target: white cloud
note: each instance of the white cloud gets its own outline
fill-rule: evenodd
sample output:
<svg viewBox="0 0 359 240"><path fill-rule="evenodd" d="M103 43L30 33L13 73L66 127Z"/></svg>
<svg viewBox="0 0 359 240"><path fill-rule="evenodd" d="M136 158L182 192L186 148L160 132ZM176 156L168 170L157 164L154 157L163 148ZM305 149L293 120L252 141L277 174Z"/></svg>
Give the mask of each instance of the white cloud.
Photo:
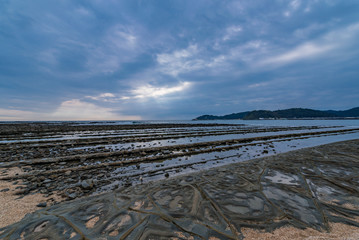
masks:
<svg viewBox="0 0 359 240"><path fill-rule="evenodd" d="M290 11L286 11L282 14L285 15L283 16L290 17L291 13Z"/></svg>
<svg viewBox="0 0 359 240"><path fill-rule="evenodd" d="M159 65L159 70L164 73L174 76L176 76L181 73L189 72L194 70L202 68L204 64L204 60L193 58L198 52L197 45L190 45L188 48L180 50L175 51L172 53L167 54L167 53L157 55L157 61Z"/></svg>
<svg viewBox="0 0 359 240"><path fill-rule="evenodd" d="M94 100L101 101L111 101L112 98L113 100L116 96L114 94L110 93L104 93L100 94L96 96L88 96L84 97L87 98Z"/></svg>
<svg viewBox="0 0 359 240"><path fill-rule="evenodd" d="M105 97L103 98L107 97L111 97L109 98L115 97L115 95L111 93L103 93L98 96L100 97Z"/></svg>
<svg viewBox="0 0 359 240"><path fill-rule="evenodd" d="M257 103L265 103L269 102L273 100L273 98L265 97L256 97L258 98L248 99L245 101L250 104Z"/></svg>
<svg viewBox="0 0 359 240"><path fill-rule="evenodd" d="M238 25L234 26L231 26L226 29L226 32L224 36L223 37L223 41L226 41L231 39L238 35L238 33L242 31L242 27Z"/></svg>
<svg viewBox="0 0 359 240"><path fill-rule="evenodd" d="M290 7L295 10L299 8L301 4L301 1L299 0L294 0L290 2Z"/></svg>
<svg viewBox="0 0 359 240"><path fill-rule="evenodd" d="M348 26L344 28L334 30L312 41L305 42L295 47L280 54L268 54L267 58L266 58L258 63L257 66L270 65L282 65L290 63L296 61L308 59L325 56L328 56L328 54L340 54L341 57L347 57L357 49L353 48L356 43L356 38L359 33L359 22Z"/></svg>
<svg viewBox="0 0 359 240"><path fill-rule="evenodd" d="M305 43L291 50L279 55L265 59L260 63L265 65L268 64L286 64L294 61L311 58L316 57L327 52L332 49L333 49L333 46L329 44L325 45L320 45L312 43Z"/></svg>
<svg viewBox="0 0 359 240"><path fill-rule="evenodd" d="M3 121L15 121L34 120L41 120L38 118L38 114L30 111L18 110L12 109L8 109L0 108L0 120Z"/></svg>
<svg viewBox="0 0 359 240"><path fill-rule="evenodd" d="M170 54L158 54L157 56L157 60L160 64L164 64L172 62L175 59L181 59L188 58L192 56L198 52L198 50L197 45L190 45L187 49L177 50Z"/></svg>
<svg viewBox="0 0 359 240"><path fill-rule="evenodd" d="M75 14L78 14L85 17L92 16L94 15L89 11L89 10L84 7L80 7L74 10Z"/></svg>
<svg viewBox="0 0 359 240"><path fill-rule="evenodd" d="M81 101L77 99L73 99L71 100L62 102L61 104L51 116L53 119L62 120L137 120L141 118L138 116L124 116L114 113L113 109L109 108L101 107L91 103Z"/></svg>
<svg viewBox="0 0 359 240"><path fill-rule="evenodd" d="M293 0L289 2L289 4L288 9L282 14L286 17L290 17L296 10L298 10L301 5L301 1L299 0Z"/></svg>
<svg viewBox="0 0 359 240"><path fill-rule="evenodd" d="M186 81L185 82L181 82L177 85L173 86L154 86L150 84L142 84L138 85L131 90L127 91L128 96L119 95L111 93L103 93L96 96L86 96L85 98L97 101L116 103L126 100L142 99L147 98L159 98L176 93L182 92L189 88L193 84ZM70 102L75 105L79 102ZM75 100L78 101L80 100Z"/></svg>
<svg viewBox="0 0 359 240"><path fill-rule="evenodd" d="M322 29L326 27L327 24L322 24L314 23L304 28L301 28L294 31L294 36L300 38L307 38L310 34L314 32Z"/></svg>
<svg viewBox="0 0 359 240"><path fill-rule="evenodd" d="M225 68L224 64L225 64L227 60L227 56L223 55L207 56L208 52L204 51L205 50L200 51L196 45L190 45L188 48L175 51L171 53L159 54L157 55L158 71L172 76L176 77L180 74L187 73L200 70L206 71L207 74L211 72L217 72ZM222 67L221 69L218 67Z"/></svg>
<svg viewBox="0 0 359 240"><path fill-rule="evenodd" d="M268 50L268 43L264 41L260 40L253 40L238 46L230 50L227 56L225 56L229 59L242 61L248 63L256 62L261 58L267 54Z"/></svg>
<svg viewBox="0 0 359 240"><path fill-rule="evenodd" d="M62 102L58 108L53 112L35 112L31 111L21 110L8 109L0 108L0 120L5 121L43 121L64 120L68 120L72 121L79 120L138 120L142 119L138 116L126 116L115 113L113 109L109 108L101 107L94 104L78 100L79 99L73 99L71 100Z"/></svg>
<svg viewBox="0 0 359 240"><path fill-rule="evenodd" d="M270 85L270 82L264 82L260 83L257 83L249 85L248 88L254 88L252 89L264 87Z"/></svg>
<svg viewBox="0 0 359 240"><path fill-rule="evenodd" d="M158 54L157 57L158 66L157 71L177 77L179 74L197 71L196 75L204 72L207 74L219 74L230 71L236 71L236 75L244 71L258 71L258 67L277 67L299 61L307 60L325 56L333 56L342 58L353 55L348 50L354 46L354 42L359 31L359 24L352 24L352 25L339 29L334 30L315 39L303 42L291 47L285 47L266 41L260 39L248 41L248 42L229 49L222 49L221 55L209 56L205 48L200 48L196 45L191 45L187 48L175 51L171 53ZM293 35L300 38L307 39L307 35L332 25L334 23L320 24L313 23L306 28L298 29ZM291 9L296 9L302 7L301 3L293 0ZM228 28L230 32L240 32L238 25L237 28ZM239 63L244 63L248 65L243 68L238 67Z"/></svg>
<svg viewBox="0 0 359 240"><path fill-rule="evenodd" d="M129 47L135 47L137 42L137 37L131 32L127 30L127 31L120 29L113 29L109 34L106 39L108 43L113 45L114 46L119 49L121 49Z"/></svg>
<svg viewBox="0 0 359 240"><path fill-rule="evenodd" d="M132 95L133 93L133 98L156 98L163 97L163 96L179 92L181 92L187 89L191 86L191 82L182 82L178 85L173 87L155 87L151 85L148 84L144 86L139 87L131 91Z"/></svg>
<svg viewBox="0 0 359 240"><path fill-rule="evenodd" d="M87 48L89 51L87 63L88 70L93 73L103 73L110 74L120 69L122 63L130 61L134 58L142 51L144 51L143 47L139 45L140 39L139 35L135 29L135 27L116 25L116 26L109 28L106 32L103 37L101 37L98 44L94 44Z"/></svg>

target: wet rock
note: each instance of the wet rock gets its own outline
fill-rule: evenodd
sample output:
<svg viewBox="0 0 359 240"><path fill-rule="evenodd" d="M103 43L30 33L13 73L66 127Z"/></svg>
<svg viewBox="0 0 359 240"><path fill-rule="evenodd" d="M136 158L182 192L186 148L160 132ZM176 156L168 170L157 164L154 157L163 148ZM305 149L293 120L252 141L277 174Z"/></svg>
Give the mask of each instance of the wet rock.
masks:
<svg viewBox="0 0 359 240"><path fill-rule="evenodd" d="M126 187L128 187L132 186L132 183L131 182L127 182L123 185Z"/></svg>
<svg viewBox="0 0 359 240"><path fill-rule="evenodd" d="M94 184L92 180L83 180L81 183L81 187L82 189L89 190L93 188Z"/></svg>
<svg viewBox="0 0 359 240"><path fill-rule="evenodd" d="M163 150L162 153L168 155L166 154L170 154L173 153L169 150Z"/></svg>
<svg viewBox="0 0 359 240"><path fill-rule="evenodd" d="M42 203L37 204L37 207L46 207L47 205L47 203L46 202L42 202Z"/></svg>
<svg viewBox="0 0 359 240"><path fill-rule="evenodd" d="M71 193L66 192L65 195L67 197L70 199L74 199L79 195L75 192Z"/></svg>
<svg viewBox="0 0 359 240"><path fill-rule="evenodd" d="M85 174L84 174L80 176L80 179L83 180L88 179L87 175Z"/></svg>

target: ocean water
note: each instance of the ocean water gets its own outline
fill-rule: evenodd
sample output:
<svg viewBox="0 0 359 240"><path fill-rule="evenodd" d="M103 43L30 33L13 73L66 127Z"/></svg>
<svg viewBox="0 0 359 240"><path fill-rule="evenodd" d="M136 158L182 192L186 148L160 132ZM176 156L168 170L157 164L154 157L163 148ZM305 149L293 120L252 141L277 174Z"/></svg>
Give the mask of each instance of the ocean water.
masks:
<svg viewBox="0 0 359 240"><path fill-rule="evenodd" d="M241 124L257 126L281 126L285 127L308 126L338 126L355 127L359 127L359 119L343 119L339 120L335 119L336 120L195 120L197 121L189 120L150 120L128 121L117 120L109 121L20 121L0 121L0 124L17 123L32 123L36 122L54 124L65 123L85 125L117 125L140 124L176 124L174 123L183 124L211 124L215 123L222 124Z"/></svg>
<svg viewBox="0 0 359 240"><path fill-rule="evenodd" d="M348 126L359 127L359 119L348 119L346 120L201 120L197 121L189 120L154 120L132 121L99 121L95 122L83 121L75 122L81 124L121 124L119 125L126 124L151 124L172 123L195 124L209 124L213 123L224 124L240 124L262 126Z"/></svg>

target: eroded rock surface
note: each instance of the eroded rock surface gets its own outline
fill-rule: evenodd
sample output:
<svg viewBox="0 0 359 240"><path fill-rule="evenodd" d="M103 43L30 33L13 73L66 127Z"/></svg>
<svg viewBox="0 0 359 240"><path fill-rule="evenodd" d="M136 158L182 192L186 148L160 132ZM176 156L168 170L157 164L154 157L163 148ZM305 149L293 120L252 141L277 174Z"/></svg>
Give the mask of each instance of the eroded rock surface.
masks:
<svg viewBox="0 0 359 240"><path fill-rule="evenodd" d="M0 230L0 239L166 239L243 239L241 228L247 227L269 231L285 225L301 228L312 228L322 231L330 231L329 222L338 222L357 226L359 230L359 139L294 151L274 156L224 166L193 174L121 189L113 192L92 197L84 198L52 206L28 215L21 221Z"/></svg>

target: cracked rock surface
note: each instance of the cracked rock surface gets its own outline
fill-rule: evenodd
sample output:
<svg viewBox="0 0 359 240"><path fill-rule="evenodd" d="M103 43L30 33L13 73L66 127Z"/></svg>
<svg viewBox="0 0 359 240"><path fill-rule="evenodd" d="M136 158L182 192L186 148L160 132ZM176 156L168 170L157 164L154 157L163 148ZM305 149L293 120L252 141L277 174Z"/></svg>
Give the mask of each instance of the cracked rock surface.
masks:
<svg viewBox="0 0 359 240"><path fill-rule="evenodd" d="M312 228L322 231L330 231L329 222L339 222L359 227L359 139L293 151L269 157L232 164L196 173L121 189L101 195L74 200L42 209L28 215L21 221L0 230L0 239L243 239L241 228L247 227L271 231L285 225L300 228Z"/></svg>

